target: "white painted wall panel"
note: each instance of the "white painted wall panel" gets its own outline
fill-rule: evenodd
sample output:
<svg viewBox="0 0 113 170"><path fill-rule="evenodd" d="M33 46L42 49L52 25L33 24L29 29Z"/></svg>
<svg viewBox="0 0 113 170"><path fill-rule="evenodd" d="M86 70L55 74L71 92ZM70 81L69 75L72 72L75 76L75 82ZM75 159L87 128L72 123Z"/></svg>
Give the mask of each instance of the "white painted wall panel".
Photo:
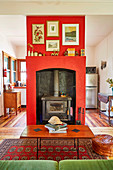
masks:
<svg viewBox="0 0 113 170"><path fill-rule="evenodd" d="M23 46L18 46L16 49L17 58L20 59L25 59L27 55L25 49L25 47Z"/></svg>
<svg viewBox="0 0 113 170"><path fill-rule="evenodd" d="M21 105L26 105L26 89L15 88L14 91L17 91L21 92Z"/></svg>
<svg viewBox="0 0 113 170"><path fill-rule="evenodd" d="M98 88L100 88L100 92L103 93L107 93L112 94L112 92L110 88L109 89L109 84L106 82L107 78L112 78L113 80L113 46L112 48L113 40L113 30L105 39L96 46L95 51L95 60L96 64L99 69L99 77L100 81L99 83L100 87ZM106 68L102 70L101 67L101 61L107 61L107 66ZM106 104L102 104L102 108L103 110L106 109Z"/></svg>
<svg viewBox="0 0 113 170"><path fill-rule="evenodd" d="M87 66L91 67L92 65L92 67L96 66L95 63L95 47L86 47L86 53L85 51L86 55L85 53L86 57L86 66L89 67Z"/></svg>

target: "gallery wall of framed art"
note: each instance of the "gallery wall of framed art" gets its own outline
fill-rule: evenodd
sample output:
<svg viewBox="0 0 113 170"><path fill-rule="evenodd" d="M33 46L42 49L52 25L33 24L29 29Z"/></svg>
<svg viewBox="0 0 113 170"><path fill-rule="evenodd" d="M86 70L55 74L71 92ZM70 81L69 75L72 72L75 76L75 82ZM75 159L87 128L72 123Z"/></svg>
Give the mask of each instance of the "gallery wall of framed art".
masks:
<svg viewBox="0 0 113 170"><path fill-rule="evenodd" d="M54 51L58 51L59 55L59 56L64 54L65 51L69 48L75 48L75 49L79 55L81 49L85 49L85 16L27 16L27 44L31 44L32 48L33 46L32 50L35 54L46 55L52 55L50 54ZM27 48L27 52L30 50L29 45Z"/></svg>

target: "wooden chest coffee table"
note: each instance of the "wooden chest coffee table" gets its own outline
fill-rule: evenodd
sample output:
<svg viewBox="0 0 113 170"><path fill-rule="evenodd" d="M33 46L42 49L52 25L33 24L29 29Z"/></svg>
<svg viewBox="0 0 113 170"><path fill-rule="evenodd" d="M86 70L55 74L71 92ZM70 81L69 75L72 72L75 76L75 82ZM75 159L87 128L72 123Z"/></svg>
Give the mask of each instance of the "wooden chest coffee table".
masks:
<svg viewBox="0 0 113 170"><path fill-rule="evenodd" d="M37 138L37 160L38 158L38 151L41 147L41 139L74 139L74 147L76 147L77 151L77 159L79 159L79 139L88 139L93 138L95 137L93 133L88 126L84 125L68 125L67 133L49 133L48 129L43 126L45 125L30 125L26 127L22 133L20 137L21 138ZM38 148L38 139L40 139L40 148ZM75 141L76 138L76 143Z"/></svg>

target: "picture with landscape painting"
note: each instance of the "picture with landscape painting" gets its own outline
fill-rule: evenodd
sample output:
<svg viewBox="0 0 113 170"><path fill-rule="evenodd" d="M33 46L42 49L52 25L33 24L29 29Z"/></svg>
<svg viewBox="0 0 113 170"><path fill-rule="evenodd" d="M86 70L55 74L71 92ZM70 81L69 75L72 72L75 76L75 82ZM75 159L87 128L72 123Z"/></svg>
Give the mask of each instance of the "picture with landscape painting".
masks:
<svg viewBox="0 0 113 170"><path fill-rule="evenodd" d="M46 40L46 51L59 51L59 40Z"/></svg>
<svg viewBox="0 0 113 170"><path fill-rule="evenodd" d="M79 24L63 24L62 27L63 32L62 37L62 44L65 45L79 45Z"/></svg>

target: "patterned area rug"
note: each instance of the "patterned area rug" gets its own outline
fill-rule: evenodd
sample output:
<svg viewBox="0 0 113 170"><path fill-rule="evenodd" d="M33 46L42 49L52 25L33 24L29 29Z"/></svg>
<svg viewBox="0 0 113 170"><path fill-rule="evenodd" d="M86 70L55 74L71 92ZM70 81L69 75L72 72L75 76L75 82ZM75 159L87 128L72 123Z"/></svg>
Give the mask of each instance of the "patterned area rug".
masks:
<svg viewBox="0 0 113 170"><path fill-rule="evenodd" d="M37 140L35 139L5 139L0 145L0 160L35 160L37 157ZM77 155L76 148L74 148L74 141L72 140L41 140L41 150L40 150L38 155L38 159L45 160L54 160L58 161L66 159L77 159ZM91 140L87 139L87 140L80 139L82 140L79 140L79 158L82 159L106 159L106 157L105 156L101 156L92 151L92 145Z"/></svg>

